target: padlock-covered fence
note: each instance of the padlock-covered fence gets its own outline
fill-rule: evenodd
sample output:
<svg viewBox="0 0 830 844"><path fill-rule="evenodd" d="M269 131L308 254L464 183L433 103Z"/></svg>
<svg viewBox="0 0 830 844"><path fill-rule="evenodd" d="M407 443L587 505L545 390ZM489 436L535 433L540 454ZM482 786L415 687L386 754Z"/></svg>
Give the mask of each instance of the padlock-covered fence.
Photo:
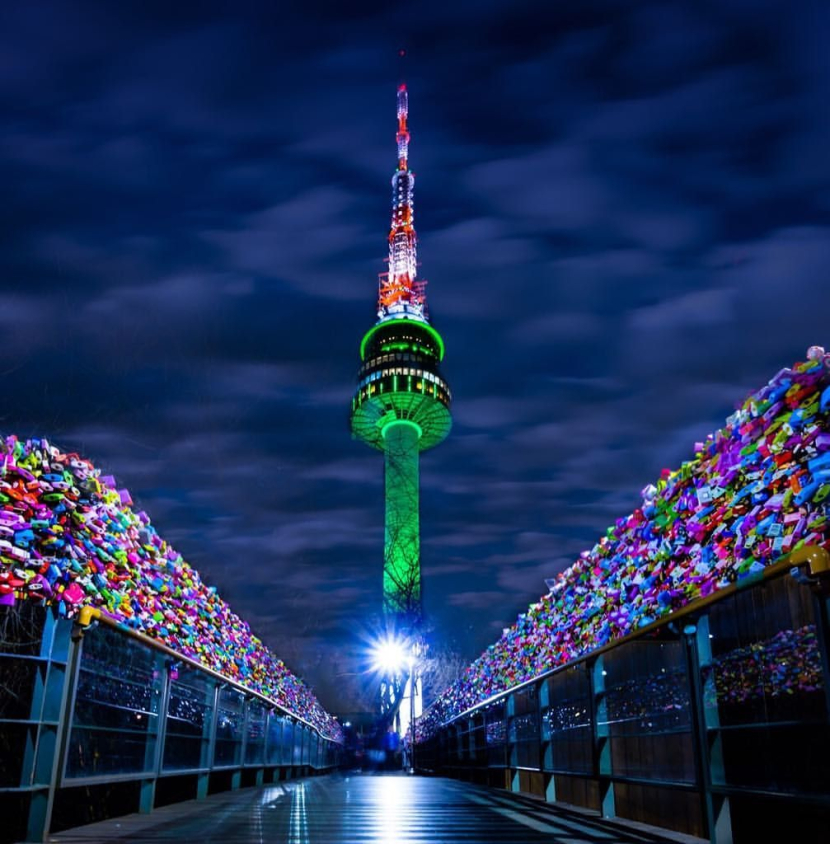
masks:
<svg viewBox="0 0 830 844"><path fill-rule="evenodd" d="M664 620L473 707L437 727L417 747L418 768L579 806L613 817L628 819L709 839L714 844L755 844L759 841L824 840L830 824L830 689L827 559L824 551L807 549L783 559L752 580L739 581ZM799 560L803 563L796 579L789 571Z"/></svg>
<svg viewBox="0 0 830 844"><path fill-rule="evenodd" d="M604 536L552 582L550 591L524 613L439 698L418 722L419 739L427 739L438 726L489 698L625 636L733 584L760 576L765 568L789 552L807 545L830 547L830 356L817 346L808 351L808 359L778 373L769 383L746 399L722 429L696 445L694 457L643 490L643 505L608 528Z"/></svg>
<svg viewBox="0 0 830 844"><path fill-rule="evenodd" d="M59 617L74 618L83 607L94 607L133 630L139 631L252 691L261 694L335 741L343 740L340 724L321 707L311 690L253 633L248 625L155 530L146 512L133 510L130 493L78 454L66 453L45 439L22 440L12 436L0 439L0 605L13 608L29 601L50 606Z"/></svg>
<svg viewBox="0 0 830 844"><path fill-rule="evenodd" d="M592 683L576 696L583 730L594 738L582 747L584 770L534 760L527 769L543 774L532 787L550 791L556 772L593 782L591 796L573 800L607 809L609 794L616 793L630 815L649 816L650 774L623 781L644 751L642 743L615 741L616 768L612 770L598 757L609 721L600 721L591 707L604 700L605 689L593 670L609 658L596 654L655 654L648 631L672 632L683 615L763 581L788 554L801 554L811 547L811 560L826 561L825 549L830 547L830 358L821 347L811 347L806 360L782 370L741 404L721 429L696 445L693 458L644 488L642 505L607 529L603 537L549 584L550 592L535 603L447 689L417 722L417 739L440 769L446 766L456 733L474 720L481 737L503 737L483 745L497 757L514 743L518 749L527 728L531 746L542 736L540 700L575 670ZM748 706L766 705L768 686L776 704L785 699L818 701L822 719L810 719L816 705L793 705L793 721L803 718L816 735L817 745L827 751L826 686L826 601L805 620L773 629L747 611L749 628L740 634L747 647L736 643L726 664L741 682L727 683L728 674L716 674L719 689ZM707 721L689 727L695 782L674 783L699 807L715 793L703 787L711 772L699 746L712 738ZM686 824L690 829L711 831L723 814L710 806ZM631 684L630 705L638 709L638 673L623 674L617 693L622 702L624 683ZM684 667L686 691L701 680L706 662ZM661 760L646 752L641 765L669 782ZM685 813L676 806L654 814L666 827ZM550 753L561 753L575 733L552 736ZM642 734L662 727L655 717L638 728ZM830 793L829 769L822 767L824 793ZM777 718L769 741L782 742ZM523 774L507 781L525 788L529 782ZM489 767L477 750L472 767ZM653 752L675 754L668 742ZM811 745L793 745L795 757ZM664 665L667 676L678 678L677 670ZM786 753L769 753L783 765ZM752 594L765 601L768 587ZM663 711L646 702L649 712ZM687 645L674 644L676 655ZM827 574L814 573L824 583Z"/></svg>
<svg viewBox="0 0 830 844"><path fill-rule="evenodd" d="M340 744L326 737L318 728L265 697L104 616L97 621L84 615L87 626L61 617L41 603L28 601L0 610L0 806L5 821L0 826L0 841L41 841L45 833L135 811L151 811L154 807L219 791L331 770L339 762Z"/></svg>

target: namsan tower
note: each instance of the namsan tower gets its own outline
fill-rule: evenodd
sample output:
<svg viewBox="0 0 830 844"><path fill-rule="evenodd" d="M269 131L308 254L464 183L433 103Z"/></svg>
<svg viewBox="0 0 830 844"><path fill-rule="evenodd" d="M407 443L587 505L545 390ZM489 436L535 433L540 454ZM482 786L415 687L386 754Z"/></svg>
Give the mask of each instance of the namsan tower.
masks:
<svg viewBox="0 0 830 844"><path fill-rule="evenodd" d="M414 224L414 175L409 169L408 91L404 83L397 90L397 167L392 178L392 209L389 245L388 272L379 275L378 319L361 340L360 353L362 362L351 409L352 436L383 452L385 469L385 530L383 576L383 609L387 625L410 633L417 628L422 616L421 597L419 501L419 453L442 443L451 429L450 390L438 367L444 356L444 343L439 333L429 323L425 294L426 282L417 280L417 239Z"/></svg>

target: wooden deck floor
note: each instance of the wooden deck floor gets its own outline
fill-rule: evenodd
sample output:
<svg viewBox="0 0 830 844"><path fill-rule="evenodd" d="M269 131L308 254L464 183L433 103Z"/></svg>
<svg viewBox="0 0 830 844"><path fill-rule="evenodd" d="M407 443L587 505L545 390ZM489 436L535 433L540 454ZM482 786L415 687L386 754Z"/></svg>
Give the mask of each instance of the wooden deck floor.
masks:
<svg viewBox="0 0 830 844"><path fill-rule="evenodd" d="M591 818L582 813L515 799L510 795L447 779L414 777L397 774L371 776L358 774L321 777L215 795L203 801L191 801L160 809L149 815L133 815L50 835L47 841L65 844L192 842L199 844L413 844L591 844L662 844L681 840L698 841L684 837L663 837L622 825Z"/></svg>

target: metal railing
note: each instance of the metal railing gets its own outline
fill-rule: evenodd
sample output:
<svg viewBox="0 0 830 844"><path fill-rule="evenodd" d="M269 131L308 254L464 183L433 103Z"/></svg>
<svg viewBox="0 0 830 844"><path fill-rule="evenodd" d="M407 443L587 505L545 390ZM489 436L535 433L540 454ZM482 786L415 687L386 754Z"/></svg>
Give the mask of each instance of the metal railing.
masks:
<svg viewBox="0 0 830 844"><path fill-rule="evenodd" d="M0 806L9 822L0 826L0 841L41 841L51 831L134 811L150 812L155 806L229 789L272 782L331 769L339 763L340 746L322 736L315 727L267 698L86 607L76 623L56 618L51 610L26 603L0 617Z"/></svg>
<svg viewBox="0 0 830 844"><path fill-rule="evenodd" d="M820 830L830 816L830 685L827 581L830 573L827 553L822 548L800 548L754 577L745 578L654 623L541 676L493 696L444 723L429 740L419 745L419 763L423 768L593 810L606 817L621 817L703 837L719 844L739 839L749 830L760 828L767 834L797 812L800 832L811 824Z"/></svg>

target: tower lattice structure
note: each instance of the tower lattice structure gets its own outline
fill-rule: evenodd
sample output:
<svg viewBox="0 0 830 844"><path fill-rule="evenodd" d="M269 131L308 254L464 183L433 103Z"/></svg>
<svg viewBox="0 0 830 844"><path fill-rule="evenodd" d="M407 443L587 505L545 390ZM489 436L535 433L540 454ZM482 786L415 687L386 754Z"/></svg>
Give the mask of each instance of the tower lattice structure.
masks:
<svg viewBox="0 0 830 844"><path fill-rule="evenodd" d="M442 443L451 429L451 392L438 367L444 356L444 340L430 323L426 306L425 282L417 279L417 238L414 223L414 175L409 169L408 93L404 83L397 90L397 167L392 178L392 211L388 245L388 272L379 275L378 320L365 334L360 345L361 366L351 408L351 429L354 437L384 453L385 476L385 530L383 576L383 609L387 624L410 634L418 627L422 617L421 594L419 502L419 454Z"/></svg>

